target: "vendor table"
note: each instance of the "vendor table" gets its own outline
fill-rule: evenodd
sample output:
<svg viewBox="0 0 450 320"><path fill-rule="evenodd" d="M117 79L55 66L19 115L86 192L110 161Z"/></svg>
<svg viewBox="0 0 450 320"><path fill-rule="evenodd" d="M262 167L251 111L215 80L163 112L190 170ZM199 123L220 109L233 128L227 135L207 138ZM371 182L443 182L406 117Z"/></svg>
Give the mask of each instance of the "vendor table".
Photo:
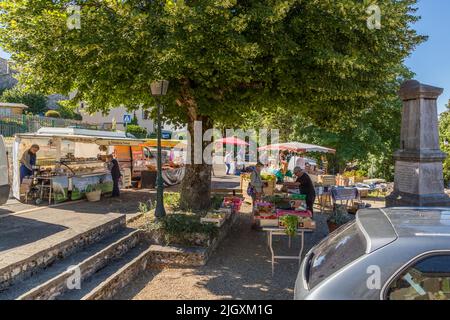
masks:
<svg viewBox="0 0 450 320"><path fill-rule="evenodd" d="M287 236L285 229L277 227L266 227L262 229L262 230L268 233L268 245L271 252L272 274L274 274L274 264L276 259L294 260L298 260L300 264L304 247L304 237L305 233L313 232L313 229L297 229L297 234L300 238L300 251L298 256L287 256L275 255L273 248L273 236L277 235L280 236ZM289 236L289 245L291 240Z"/></svg>
<svg viewBox="0 0 450 320"><path fill-rule="evenodd" d="M337 204L335 203L340 200L342 205L342 201L346 201L346 205L348 205L348 201L351 201L356 200L360 201L359 193L357 188L353 187L332 187L331 191L331 195L333 200L333 204Z"/></svg>

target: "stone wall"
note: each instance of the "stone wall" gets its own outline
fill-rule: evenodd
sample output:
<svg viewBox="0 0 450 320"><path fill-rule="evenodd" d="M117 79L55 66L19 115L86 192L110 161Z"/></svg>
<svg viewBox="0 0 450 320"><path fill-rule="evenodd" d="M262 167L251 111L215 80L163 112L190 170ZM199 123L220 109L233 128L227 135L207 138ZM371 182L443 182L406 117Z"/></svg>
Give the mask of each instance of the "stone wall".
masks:
<svg viewBox="0 0 450 320"><path fill-rule="evenodd" d="M149 266L154 268L173 267L193 267L202 266L206 264L210 257L230 231L237 220L237 213L233 213L229 219L221 226L218 235L208 247L189 247L173 246L153 245L150 247L149 258ZM153 241L151 235L147 233L147 241Z"/></svg>
<svg viewBox="0 0 450 320"><path fill-rule="evenodd" d="M99 241L99 240L124 227L126 222L125 219L125 215L115 220L83 234L78 235L74 238L67 241L63 242L56 246L48 248L48 250L41 252L36 256L32 256L26 259L6 267L0 270L0 291L8 287L16 281L19 281L27 278L31 276L41 269L46 267L58 260L63 259L78 250L88 245Z"/></svg>

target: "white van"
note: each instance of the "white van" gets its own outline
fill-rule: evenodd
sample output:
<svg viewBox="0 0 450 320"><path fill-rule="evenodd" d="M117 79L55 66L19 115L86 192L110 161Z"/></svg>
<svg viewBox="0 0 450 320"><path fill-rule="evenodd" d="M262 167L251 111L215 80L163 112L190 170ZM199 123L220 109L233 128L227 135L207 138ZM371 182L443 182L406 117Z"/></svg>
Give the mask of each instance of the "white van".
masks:
<svg viewBox="0 0 450 320"><path fill-rule="evenodd" d="M8 167L6 149L4 141L2 136L0 134L0 205L6 203L9 197L10 189L9 179L8 174Z"/></svg>

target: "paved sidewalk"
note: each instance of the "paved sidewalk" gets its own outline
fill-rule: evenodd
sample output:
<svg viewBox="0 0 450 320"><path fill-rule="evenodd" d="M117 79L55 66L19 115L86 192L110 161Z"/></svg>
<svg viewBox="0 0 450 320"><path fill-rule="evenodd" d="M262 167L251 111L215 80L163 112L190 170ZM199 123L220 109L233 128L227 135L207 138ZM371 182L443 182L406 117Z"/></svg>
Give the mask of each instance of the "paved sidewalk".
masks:
<svg viewBox="0 0 450 320"><path fill-rule="evenodd" d="M153 191L145 190L123 191L120 199L103 198L100 202L77 201L64 203L54 206L39 206L27 205L14 201L10 201L4 206L0 206L0 268L33 255L52 246L59 244L85 232L101 226L125 214L127 219L137 215L139 201L145 201L155 196Z"/></svg>
<svg viewBox="0 0 450 320"><path fill-rule="evenodd" d="M250 206L242 206L247 213L240 215L238 223L213 255L207 265L199 268L151 270L142 274L133 282L122 290L114 299L134 299L138 300L149 299L253 299L259 300L272 299L288 300L293 298L293 291L299 265L293 260L277 261L274 274L272 278L270 255L264 232L250 230L251 221L249 212ZM306 235L304 253L327 234L326 217L320 214L315 214L318 225L316 232ZM274 246L277 253L299 254L299 244L293 239L293 248L287 249L287 237L283 237L276 240Z"/></svg>

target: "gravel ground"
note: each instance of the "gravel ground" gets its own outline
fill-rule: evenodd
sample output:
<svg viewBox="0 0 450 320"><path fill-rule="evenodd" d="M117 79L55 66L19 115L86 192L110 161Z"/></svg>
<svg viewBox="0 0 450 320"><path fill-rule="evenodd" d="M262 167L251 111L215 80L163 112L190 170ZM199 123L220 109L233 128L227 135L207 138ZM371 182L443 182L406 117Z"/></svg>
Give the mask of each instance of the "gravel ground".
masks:
<svg viewBox="0 0 450 320"><path fill-rule="evenodd" d="M234 228L213 255L206 266L197 268L153 270L146 271L121 291L114 299L158 300L175 299L191 300L200 299L231 299L284 300L293 298L293 291L298 269L298 262L291 260L277 260L275 267L275 273L272 277L269 249L266 244L266 236L264 232L251 230L250 206L243 206L243 212ZM306 234L304 254L315 244L327 235L326 215L316 214L317 230L312 233ZM299 248L298 238L293 239L292 247L288 249L287 237L278 237L274 242L275 253L293 255L298 254Z"/></svg>

